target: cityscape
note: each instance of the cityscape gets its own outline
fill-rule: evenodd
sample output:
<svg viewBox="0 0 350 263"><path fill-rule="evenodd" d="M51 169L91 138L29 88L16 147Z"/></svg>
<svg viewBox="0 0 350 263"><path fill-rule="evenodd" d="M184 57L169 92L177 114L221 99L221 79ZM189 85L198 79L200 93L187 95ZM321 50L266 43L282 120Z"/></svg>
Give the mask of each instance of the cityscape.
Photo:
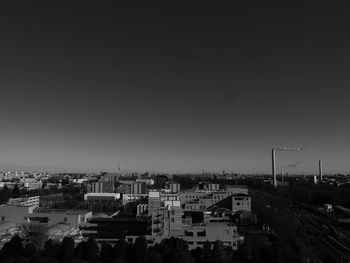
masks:
<svg viewBox="0 0 350 263"><path fill-rule="evenodd" d="M349 82L350 10L339 3L305 2L249 2L215 3L176 2L86 1L32 2L6 1L0 4L0 99L0 263L323 263L350 263L350 95Z"/></svg>

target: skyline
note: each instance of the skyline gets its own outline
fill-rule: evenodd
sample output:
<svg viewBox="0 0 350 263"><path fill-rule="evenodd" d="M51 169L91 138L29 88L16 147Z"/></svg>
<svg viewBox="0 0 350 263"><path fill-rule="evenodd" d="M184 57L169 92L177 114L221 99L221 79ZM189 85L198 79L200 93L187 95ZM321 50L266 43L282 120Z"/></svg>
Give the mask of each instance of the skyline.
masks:
<svg viewBox="0 0 350 263"><path fill-rule="evenodd" d="M33 5L29 4L1 3L0 14L0 32L4 37L1 43L0 80L0 170L5 166L52 167L60 170L115 171L119 162L123 170L134 171L191 172L224 170L242 173L271 173L271 149L275 147L307 147L304 151L296 153L277 153L277 166L304 161L297 167L286 168L285 172L317 172L318 159L323 161L325 173L349 173L348 158L350 154L350 112L348 83L350 37L347 33L350 20L346 15L347 7L308 3L303 5L281 3L277 5L260 4L255 6L238 4L233 8L209 5L157 5L108 2L98 5L91 1L75 4L63 2L59 4Z"/></svg>

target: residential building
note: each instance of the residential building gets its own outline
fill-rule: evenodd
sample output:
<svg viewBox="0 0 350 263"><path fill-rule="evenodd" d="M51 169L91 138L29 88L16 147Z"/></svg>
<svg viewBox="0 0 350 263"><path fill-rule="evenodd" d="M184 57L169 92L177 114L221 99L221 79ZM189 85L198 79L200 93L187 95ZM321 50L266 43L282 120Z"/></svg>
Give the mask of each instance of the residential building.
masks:
<svg viewBox="0 0 350 263"><path fill-rule="evenodd" d="M166 185L167 179L167 177L165 176L158 176L153 179L154 181L154 187L157 189L164 189Z"/></svg>
<svg viewBox="0 0 350 263"><path fill-rule="evenodd" d="M129 183L129 182L127 183L123 183L119 188L120 193L127 194L145 194L146 192L146 183L142 182L133 182Z"/></svg>
<svg viewBox="0 0 350 263"><path fill-rule="evenodd" d="M120 199L121 194L119 193L86 193L88 194L84 194L84 201L91 202L114 202Z"/></svg>
<svg viewBox="0 0 350 263"><path fill-rule="evenodd" d="M247 194L248 196L248 187L245 185L226 185L226 193L230 195L237 194Z"/></svg>
<svg viewBox="0 0 350 263"><path fill-rule="evenodd" d="M235 213L240 211L251 212L251 196L250 196L246 194L234 194L232 197L232 212Z"/></svg>
<svg viewBox="0 0 350 263"><path fill-rule="evenodd" d="M110 181L101 181L97 182L92 182L88 184L88 188L87 189L88 193L113 193L114 191L114 183Z"/></svg>
<svg viewBox="0 0 350 263"><path fill-rule="evenodd" d="M148 198L149 194L122 194L122 204L124 205L130 202L134 202L139 200L143 198Z"/></svg>
<svg viewBox="0 0 350 263"><path fill-rule="evenodd" d="M34 196L32 197L13 198L10 198L7 204L9 205L18 206L27 206L38 207L40 202L40 200L39 196Z"/></svg>
<svg viewBox="0 0 350 263"><path fill-rule="evenodd" d="M170 183L170 192L175 193L179 193L180 191L180 184L178 183Z"/></svg>
<svg viewBox="0 0 350 263"><path fill-rule="evenodd" d="M180 229L175 229L171 231L171 235L175 237L184 239L188 244L190 249L194 249L198 247L203 248L204 243L208 241L213 246L216 241L219 240L226 246L230 247L234 250L238 250L238 245L239 237L237 233L237 226L231 223L221 222L212 222L210 223L198 225L184 226Z"/></svg>
<svg viewBox="0 0 350 263"><path fill-rule="evenodd" d="M208 183L206 187L208 191L212 192L219 191L219 184L214 184L210 183L209 185Z"/></svg>

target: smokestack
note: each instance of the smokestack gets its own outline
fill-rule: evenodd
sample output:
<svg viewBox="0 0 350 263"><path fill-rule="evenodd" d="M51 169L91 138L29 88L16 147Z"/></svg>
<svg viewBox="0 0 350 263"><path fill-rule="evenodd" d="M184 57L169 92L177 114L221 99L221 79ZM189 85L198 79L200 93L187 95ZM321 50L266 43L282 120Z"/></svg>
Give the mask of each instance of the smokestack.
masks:
<svg viewBox="0 0 350 263"><path fill-rule="evenodd" d="M322 163L322 162L323 161L319 160L319 178L321 182L323 179Z"/></svg>
<svg viewBox="0 0 350 263"><path fill-rule="evenodd" d="M275 149L272 149L272 171L273 181L273 185L276 189L277 185L276 171L275 158Z"/></svg>
<svg viewBox="0 0 350 263"><path fill-rule="evenodd" d="M283 171L283 165L281 165L281 181L284 182Z"/></svg>

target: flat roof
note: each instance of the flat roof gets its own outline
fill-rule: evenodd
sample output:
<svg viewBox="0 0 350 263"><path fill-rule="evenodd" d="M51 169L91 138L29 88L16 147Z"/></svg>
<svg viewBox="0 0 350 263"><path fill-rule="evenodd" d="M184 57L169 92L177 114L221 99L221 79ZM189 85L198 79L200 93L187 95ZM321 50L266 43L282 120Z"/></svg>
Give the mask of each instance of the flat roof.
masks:
<svg viewBox="0 0 350 263"><path fill-rule="evenodd" d="M120 193L88 193L84 195L89 196L110 196L114 197L115 196L120 195Z"/></svg>

